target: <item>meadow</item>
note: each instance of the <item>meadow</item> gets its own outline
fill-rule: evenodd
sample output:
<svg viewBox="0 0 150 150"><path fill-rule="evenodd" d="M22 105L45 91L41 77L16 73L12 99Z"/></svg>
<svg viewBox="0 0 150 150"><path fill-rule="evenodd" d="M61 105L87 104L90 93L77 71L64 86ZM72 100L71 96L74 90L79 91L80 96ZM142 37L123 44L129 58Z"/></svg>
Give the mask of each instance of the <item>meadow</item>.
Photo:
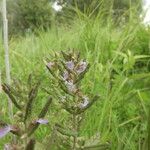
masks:
<svg viewBox="0 0 150 150"><path fill-rule="evenodd" d="M149 123L150 121L149 108L150 104L149 100L150 96L150 63L149 59L150 55L150 32L149 27L145 27L139 20L133 17L128 22L124 22L119 19L116 22L109 18L105 21L99 17L93 19L86 17L76 19L70 26L53 27L46 32L40 30L35 33L28 33L23 37L12 37L9 42L10 55L11 73L12 78L17 78L24 82L27 80L29 73L33 73L39 76L42 81L42 87L46 87L51 92L52 92L53 102L46 117L49 119L49 126L40 127L35 133L38 143L43 142L43 137L48 138L52 130L53 125L57 122L64 122L67 113L60 109L52 91L51 82L49 78L50 74L47 70L43 61L47 56L52 60L52 55L61 51L68 52L70 48L81 53L81 57L89 62L91 66L82 83L82 87L85 93L91 93L100 95L100 97L92 107L86 111L79 135L87 137L93 137L93 141L99 140L94 137L99 134L101 143L109 142L111 150L145 150L150 148L148 144L150 137ZM1 119L7 122L11 122L8 117L7 99L4 93L0 93L1 104L0 105L0 115ZM44 103L48 94L41 88L38 95L38 102L33 107L35 114ZM4 53L2 44L2 40L0 40L0 67L2 71L2 82L5 82L5 76ZM0 139L0 150L11 138L11 133L4 138Z"/></svg>

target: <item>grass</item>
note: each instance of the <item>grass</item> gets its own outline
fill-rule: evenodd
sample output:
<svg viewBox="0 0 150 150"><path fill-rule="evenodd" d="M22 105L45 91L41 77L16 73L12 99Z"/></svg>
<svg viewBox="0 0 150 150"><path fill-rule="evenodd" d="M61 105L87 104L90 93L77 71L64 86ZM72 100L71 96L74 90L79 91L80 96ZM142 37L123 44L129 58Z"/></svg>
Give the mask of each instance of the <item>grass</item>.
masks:
<svg viewBox="0 0 150 150"><path fill-rule="evenodd" d="M34 72L39 75L43 82L43 86L51 88L49 80L49 75L45 68L43 60L48 54L74 48L80 52L83 58L85 58L90 62L91 66L90 70L83 83L83 88L85 92L90 93L99 94L101 97L97 103L87 112L80 134L90 137L98 133L101 137L102 142L110 141L112 150L146 150L148 110L150 93L149 90L150 77L149 68L149 58L150 50L149 46L150 38L150 33L148 28L146 28L136 19L131 22L126 23L120 26L116 27L114 22L110 20L106 21L105 23L98 18L94 20L94 19L85 18L81 20L79 19L73 23L72 27L61 27L52 29L46 32L37 31L37 35L33 34L29 34L24 37L12 38L9 43L10 49L11 75L16 78L21 78L24 82L28 73ZM58 121L59 119L63 121L64 116L61 110L52 108L49 115L50 121L52 126L57 120L54 116L57 112ZM6 121L8 116L6 106L6 98L2 93L0 96L2 102L0 106L1 114ZM1 53L0 58L1 62L0 62L2 73L2 78L5 82L4 52L2 50L2 42L0 46ZM50 130L48 126L37 131L36 135L39 141L42 141L43 136ZM44 104L45 94L40 90L39 101L35 108L36 113L38 109L38 106ZM0 141L0 148L1 150L3 145L10 137L8 136ZM135 59L135 56L140 56L143 55L148 56Z"/></svg>

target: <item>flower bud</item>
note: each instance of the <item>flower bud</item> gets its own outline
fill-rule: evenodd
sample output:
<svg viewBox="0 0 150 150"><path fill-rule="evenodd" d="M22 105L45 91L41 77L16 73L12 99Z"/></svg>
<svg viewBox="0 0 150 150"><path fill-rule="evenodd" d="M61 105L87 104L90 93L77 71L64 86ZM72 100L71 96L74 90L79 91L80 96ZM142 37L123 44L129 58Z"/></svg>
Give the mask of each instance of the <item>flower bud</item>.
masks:
<svg viewBox="0 0 150 150"><path fill-rule="evenodd" d="M69 77L69 75L68 71L64 71L62 78L65 82Z"/></svg>
<svg viewBox="0 0 150 150"><path fill-rule="evenodd" d="M25 102L22 101L20 104L21 107L24 107L25 106Z"/></svg>
<svg viewBox="0 0 150 150"><path fill-rule="evenodd" d="M23 117L23 113L20 111L16 111L18 112L14 115L17 115L19 117Z"/></svg>

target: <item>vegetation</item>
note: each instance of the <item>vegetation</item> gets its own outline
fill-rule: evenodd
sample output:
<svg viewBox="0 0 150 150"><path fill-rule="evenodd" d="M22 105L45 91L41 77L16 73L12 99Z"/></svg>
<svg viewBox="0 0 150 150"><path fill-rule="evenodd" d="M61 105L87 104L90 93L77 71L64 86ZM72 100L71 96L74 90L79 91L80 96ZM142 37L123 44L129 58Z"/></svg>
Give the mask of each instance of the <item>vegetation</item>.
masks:
<svg viewBox="0 0 150 150"><path fill-rule="evenodd" d="M54 26L46 31L36 30L36 34L32 33L28 33L23 37L12 37L10 40L10 51L11 75L24 83L28 79L28 74L33 73L42 81L37 97L37 101L33 107L33 120L39 112L39 110L45 103L45 96L50 94L53 98L53 101L46 117L45 118L49 120L49 124L45 126L40 126L36 131L33 136L36 140L36 148L44 149L46 145L50 144L49 140L53 133L55 127L60 128L60 123L63 127L72 129L72 126L68 122L71 115L64 110L56 98L58 94L57 92L61 90L57 81L51 77L44 64L45 60L49 62L55 60L54 55L62 61L66 61L59 55L61 51L69 53L68 48L74 49L75 53L80 52L82 59L87 61L90 65L89 71L85 75L82 81L81 88L83 93L97 95L101 95L88 111L84 112L79 134L83 139L81 137L81 142L90 138L89 143L103 143L109 145L109 149L116 150L149 150L149 137L150 139L149 122L150 118L149 113L149 108L150 104L149 100L150 94L149 90L150 76L150 65L149 61L150 53L149 43L150 39L150 32L149 27L145 27L134 13L134 9L125 12L129 14L129 21L123 21L124 14L114 20L111 13L104 21L104 16L102 10L94 17L82 13L78 10L78 18L76 17L71 24L64 24L60 26ZM0 96L1 102L0 111L1 120L12 125L13 121L8 118L7 102L5 93L1 93ZM9 134L0 140L0 149L2 149L6 143L11 142L11 134ZM5 82L5 71L3 51L0 56L2 73L2 81ZM2 49L2 40L0 40L0 49ZM100 149L94 146L93 150L98 150ZM17 112L16 107L13 112ZM66 144L60 140L59 140L62 144ZM58 69L55 73L59 73Z"/></svg>
<svg viewBox="0 0 150 150"><path fill-rule="evenodd" d="M58 60L58 59L57 55L56 58L52 61L48 61L46 65L49 71L55 80L54 81L55 86L59 88L55 88L55 93L58 93L54 95L59 101L59 102L64 110L69 113L69 119L66 119L66 122L65 122L60 125L61 124L56 124L54 128L53 134L55 134L51 136L51 141L47 149L69 149L76 150L80 149L85 150L90 149L95 147L98 149L105 148L105 149L109 147L109 146L110 145L101 143L100 140L97 139L98 142L93 143L95 144L89 142L89 141L90 140L80 136L79 132L82 121L84 119L84 115L85 111L89 109L99 98L99 96L91 96L86 94L82 92L81 86L81 82L88 70L90 66L85 60L80 60L80 54L75 54L74 52L70 52L69 54L62 52L62 53L64 60L62 59Z"/></svg>
<svg viewBox="0 0 150 150"><path fill-rule="evenodd" d="M99 13L99 10L103 9L107 15L111 11L115 11L115 14L122 15L120 14L126 13L124 12L128 10L132 7L136 7L136 8L139 12L141 7L142 1L140 0L121 0L123 1L117 0L106 0L108 1L100 0L94 0L96 1L89 0L83 1L85 0L63 0L64 3L70 7L66 7L68 8L73 7L74 9L74 7L81 11L82 12L86 14L91 14L91 13L95 14ZM61 3L63 1L59 0L57 0Z"/></svg>
<svg viewBox="0 0 150 150"><path fill-rule="evenodd" d="M56 19L59 24L63 24L67 22L67 23L73 20L73 18L85 15L92 17L98 16L97 15L101 12L104 17L104 18L108 18L111 13L113 15L113 19L120 17L122 14L127 21L130 13L128 13L130 8L135 13L133 14L137 14L141 13L141 8L142 0L124 0L120 1L116 0L106 0L108 1L100 0L94 0L96 1L90 0L57 0L59 5L63 6L63 8L61 12L54 12L54 11L51 6L53 4L54 0L33 0L29 2L28 0L7 0L8 15L9 23L9 33L11 37L14 34L24 34L27 32L31 32L35 31L40 28L46 30L46 29L51 27L54 23L54 19ZM0 15L0 21L2 17L0 13Z"/></svg>
<svg viewBox="0 0 150 150"><path fill-rule="evenodd" d="M42 28L46 30L47 27L48 29L51 25L51 21L52 11L49 1L45 0L34 0L30 1L26 0L9 0L8 3L8 11L9 27L9 31L11 35L15 33L15 34L20 33L31 32L38 28Z"/></svg>
<svg viewBox="0 0 150 150"><path fill-rule="evenodd" d="M9 143L10 144L5 144L5 149L22 150L20 149L30 150L34 149L36 140L31 137L39 126L41 124L47 124L48 122L48 120L44 120L43 118L44 118L49 109L49 107L52 101L52 99L53 98L49 97L46 103L43 107L38 116L34 119L30 116L33 115L33 108L32 110L33 105L38 93L40 82L38 82L34 84L32 80L32 75L29 75L28 81L26 86L21 83L17 80L14 80L14 83L12 87L7 84L3 84L2 87L3 90L11 100L15 106L18 110L15 114L14 116L14 120L12 125L7 124L9 123L3 122L1 119L1 124L0 137L2 137L9 133L10 132L17 136L17 138Z"/></svg>

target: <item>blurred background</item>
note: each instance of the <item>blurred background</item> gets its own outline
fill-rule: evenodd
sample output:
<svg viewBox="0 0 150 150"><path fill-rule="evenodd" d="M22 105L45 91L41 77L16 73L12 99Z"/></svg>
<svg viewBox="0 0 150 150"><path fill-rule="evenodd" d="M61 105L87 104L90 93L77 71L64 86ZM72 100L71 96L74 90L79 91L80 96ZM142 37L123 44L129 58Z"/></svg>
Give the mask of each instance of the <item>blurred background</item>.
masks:
<svg viewBox="0 0 150 150"><path fill-rule="evenodd" d="M71 25L71 22L78 18L85 17L93 18L99 16L101 20L103 18L106 22L108 18L109 19L116 22L116 26L123 24L131 19L131 17L134 18L138 19L146 24L150 23L149 22L149 7L150 3L149 0L105 0L107 1L101 0L46 0L30 0L32 1L24 0L7 0L7 4L9 24L9 31L10 35L23 33L30 32L34 31L40 28L44 30L50 29L54 24L58 26L58 27L62 25ZM1 18L0 19L2 20L2 16L0 16Z"/></svg>

